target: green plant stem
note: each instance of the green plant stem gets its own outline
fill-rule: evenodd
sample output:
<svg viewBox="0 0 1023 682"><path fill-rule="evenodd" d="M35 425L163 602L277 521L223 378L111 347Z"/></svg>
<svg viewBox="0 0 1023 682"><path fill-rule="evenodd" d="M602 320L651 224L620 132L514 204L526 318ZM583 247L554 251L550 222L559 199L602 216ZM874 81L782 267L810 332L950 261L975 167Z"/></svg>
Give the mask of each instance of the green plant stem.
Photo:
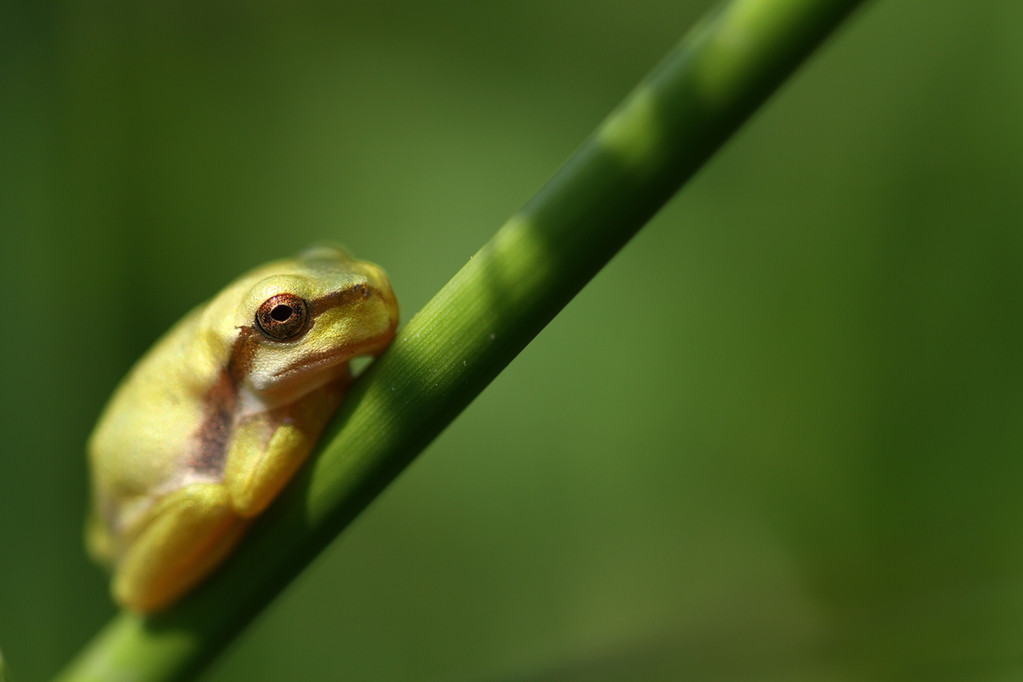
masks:
<svg viewBox="0 0 1023 682"><path fill-rule="evenodd" d="M408 324L386 354L376 362L350 395L325 440L326 446L252 530L233 557L207 583L168 612L148 619L122 612L70 664L59 680L174 680L192 677L217 655L424 447L445 428L861 1L857 0L734 0L715 8L603 123L554 177L492 238Z"/></svg>

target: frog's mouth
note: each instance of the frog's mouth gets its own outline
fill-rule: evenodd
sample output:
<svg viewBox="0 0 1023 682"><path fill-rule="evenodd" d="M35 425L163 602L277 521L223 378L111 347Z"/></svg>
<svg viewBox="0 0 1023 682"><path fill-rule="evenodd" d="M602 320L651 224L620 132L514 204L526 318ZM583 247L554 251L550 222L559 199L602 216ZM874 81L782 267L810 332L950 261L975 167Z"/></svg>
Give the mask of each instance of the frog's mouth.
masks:
<svg viewBox="0 0 1023 682"><path fill-rule="evenodd" d="M334 350L311 354L307 356L297 363L274 372L272 376L275 382L290 382L294 379L301 377L310 377L319 373L332 374L331 370L347 363L354 358L366 355L378 355L390 342L394 335L390 330L377 336L369 338L357 344L351 346L342 352Z"/></svg>
<svg viewBox="0 0 1023 682"><path fill-rule="evenodd" d="M316 387L328 383L339 374L343 374L345 364L354 356L348 353L326 352L304 358L301 362L277 371L272 374L274 384L290 384L294 382L307 383L313 383L318 376L323 375L324 381L316 383Z"/></svg>
<svg viewBox="0 0 1023 682"><path fill-rule="evenodd" d="M388 344L393 336L393 332L388 332L366 340L341 351L336 349L311 354L303 358L298 362L259 377L255 372L250 379L252 387L265 401L275 404L282 404L299 398L326 385L339 381L346 382L351 378L349 363L355 357L379 354Z"/></svg>

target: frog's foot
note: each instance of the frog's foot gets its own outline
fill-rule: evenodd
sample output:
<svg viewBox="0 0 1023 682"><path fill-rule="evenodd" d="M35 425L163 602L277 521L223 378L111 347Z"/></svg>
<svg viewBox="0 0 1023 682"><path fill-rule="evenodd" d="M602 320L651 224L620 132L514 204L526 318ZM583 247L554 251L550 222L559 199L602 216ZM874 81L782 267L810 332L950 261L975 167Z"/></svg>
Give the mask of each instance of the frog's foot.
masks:
<svg viewBox="0 0 1023 682"><path fill-rule="evenodd" d="M215 483L195 483L161 498L150 512L147 520L118 561L113 587L116 600L134 611L153 612L168 606L199 582L230 553L248 526L248 521L240 518L234 511L226 487Z"/></svg>

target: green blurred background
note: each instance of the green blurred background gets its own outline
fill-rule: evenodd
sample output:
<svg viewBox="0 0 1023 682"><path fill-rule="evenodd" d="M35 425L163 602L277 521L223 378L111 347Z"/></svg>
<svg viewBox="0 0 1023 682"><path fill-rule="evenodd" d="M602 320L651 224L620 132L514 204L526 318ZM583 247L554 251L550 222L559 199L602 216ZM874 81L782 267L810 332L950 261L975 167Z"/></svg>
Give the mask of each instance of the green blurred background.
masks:
<svg viewBox="0 0 1023 682"><path fill-rule="evenodd" d="M219 680L858 680L1023 679L1023 231L1023 54L1021 2L889 1L870 3L589 286L430 448L221 659L211 676ZM104 401L133 360L180 315L248 267L319 241L340 242L389 269L407 320L541 183L703 11L708 2L217 2L19 2L0 5L0 281L6 295L0 432L0 643L18 680L42 679L56 671L112 614L103 574L87 562L79 539L86 491L83 443Z"/></svg>

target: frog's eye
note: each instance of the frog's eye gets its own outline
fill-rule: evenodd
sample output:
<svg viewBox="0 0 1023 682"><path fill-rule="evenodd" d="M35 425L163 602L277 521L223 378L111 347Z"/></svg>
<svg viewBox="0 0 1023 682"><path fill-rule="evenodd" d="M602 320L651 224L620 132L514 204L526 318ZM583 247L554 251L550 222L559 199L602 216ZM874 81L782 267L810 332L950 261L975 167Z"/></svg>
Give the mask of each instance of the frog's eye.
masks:
<svg viewBox="0 0 1023 682"><path fill-rule="evenodd" d="M269 337L276 340L285 340L295 336L302 332L305 328L308 315L306 302L301 298L291 293L282 293L269 298L260 305L256 313L256 322L261 330Z"/></svg>

